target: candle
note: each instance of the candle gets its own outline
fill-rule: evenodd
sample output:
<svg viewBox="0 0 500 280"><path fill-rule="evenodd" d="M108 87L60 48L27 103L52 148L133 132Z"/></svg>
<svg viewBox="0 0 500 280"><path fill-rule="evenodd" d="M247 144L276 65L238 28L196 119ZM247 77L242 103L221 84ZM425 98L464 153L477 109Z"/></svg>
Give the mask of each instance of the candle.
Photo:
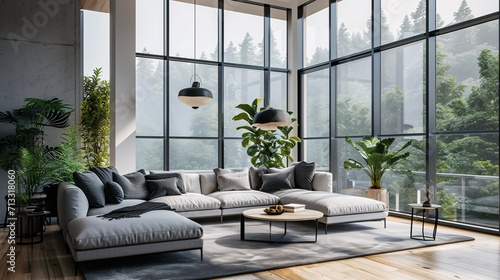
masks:
<svg viewBox="0 0 500 280"><path fill-rule="evenodd" d="M399 211L399 192L396 193L395 202L395 210L398 211Z"/></svg>
<svg viewBox="0 0 500 280"><path fill-rule="evenodd" d="M420 204L421 202L421 191L419 190L417 190L417 204Z"/></svg>

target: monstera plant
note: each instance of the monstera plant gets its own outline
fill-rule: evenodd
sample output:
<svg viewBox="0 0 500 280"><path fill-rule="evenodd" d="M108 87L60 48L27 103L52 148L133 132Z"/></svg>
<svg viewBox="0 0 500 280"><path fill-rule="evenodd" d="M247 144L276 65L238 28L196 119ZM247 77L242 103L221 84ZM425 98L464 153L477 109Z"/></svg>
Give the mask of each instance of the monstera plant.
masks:
<svg viewBox="0 0 500 280"><path fill-rule="evenodd" d="M357 151L362 158L364 162L362 163L350 158L344 162L344 168L348 170L351 169L361 169L368 175L371 181L371 189L381 189L381 181L384 174L389 170L397 171L405 173L410 172L405 170L396 170L392 169L396 164L407 158L411 154L408 152L402 152L412 144L412 140L408 141L399 149L395 151L390 151L390 147L394 142L396 138L390 138L382 139L375 137L364 137L363 139L355 143L350 138L346 138L345 141Z"/></svg>
<svg viewBox="0 0 500 280"><path fill-rule="evenodd" d="M243 131L242 135L243 139L241 143L244 148L247 148L247 153L251 158L251 162L253 166L270 168L274 167L278 168L282 168L286 167L284 161L287 159L293 162L294 160L291 154L292 150L301 139L299 137L290 135L294 127L290 126L278 127L277 131L271 131L265 130L252 126L254 116L260 111L266 109L258 107L263 98L257 98L250 104L240 104L235 107L243 111L232 118L235 121L245 121L247 125L237 127L237 130ZM292 118L292 123L297 120ZM293 112L288 112L291 116Z"/></svg>

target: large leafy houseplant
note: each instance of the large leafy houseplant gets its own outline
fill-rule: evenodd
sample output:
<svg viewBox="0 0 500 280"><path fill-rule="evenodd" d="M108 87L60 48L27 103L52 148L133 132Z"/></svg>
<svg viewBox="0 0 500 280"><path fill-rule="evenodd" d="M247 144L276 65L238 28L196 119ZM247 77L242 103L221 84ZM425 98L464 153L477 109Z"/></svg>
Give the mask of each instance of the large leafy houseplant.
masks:
<svg viewBox="0 0 500 280"><path fill-rule="evenodd" d="M46 127L60 128L64 128L69 125L68 120L73 110L72 106L68 104L64 104L61 99L55 98L48 100L33 98L27 98L23 107L10 111L0 112L0 122L14 125L15 129L14 133L5 137L0 140L0 167L5 170L16 168L18 166L20 158L20 148L44 147L45 143L44 139L45 135L44 131ZM47 150L55 150L55 147L46 147Z"/></svg>
<svg viewBox="0 0 500 280"><path fill-rule="evenodd" d="M0 140L0 167L5 170L15 169L17 173L17 178L16 203L21 206L28 205L33 194L40 191L43 185L53 178L54 165L61 157L58 148L45 145L45 128L49 127L58 128L66 128L69 124L68 120L73 110L72 106L64 103L58 98L47 100L35 98L27 98L23 107L10 111L0 112L0 122L7 123L14 125L15 129L14 133L5 137Z"/></svg>
<svg viewBox="0 0 500 280"><path fill-rule="evenodd" d="M49 150L44 147L35 146L27 148L23 147L19 149L19 166L17 170L18 185L17 194L17 202L18 206L23 206L28 205L33 195L34 194L42 191L41 187L49 182L52 178L54 170L54 150Z"/></svg>
<svg viewBox="0 0 500 280"><path fill-rule="evenodd" d="M95 68L92 76L85 76L83 84L84 92L83 100L81 103L81 117L80 121L85 154L84 155L87 162L87 168L105 166L109 164L109 146L110 124L110 87L109 82L100 78L101 72L101 68Z"/></svg>
<svg viewBox="0 0 500 280"><path fill-rule="evenodd" d="M402 152L412 144L412 140L408 141L397 151L390 151L390 147L396 139L394 138L387 138L383 139L369 136L371 137L365 137L361 140L354 143L349 137L344 140L357 151L364 161L364 164L350 158L344 162L344 167L346 170L353 169L361 169L368 175L371 181L371 189L381 189L381 181L383 176L387 171L392 169L396 164L407 158L411 154L408 152ZM410 172L403 170L395 170L393 171L406 172Z"/></svg>
<svg viewBox="0 0 500 280"><path fill-rule="evenodd" d="M250 104L240 104L235 107L243 111L232 118L235 121L244 121L248 124L237 127L237 130L245 131L242 134L243 139L241 143L244 148L247 148L247 153L251 158L251 162L253 166L258 167L262 166L268 168L277 167L285 167L285 158L293 162L294 160L291 154L292 150L301 139L299 137L290 135L293 129L293 126L278 127L278 131L273 131L263 130L252 125L255 114L264 109L258 107L263 98L257 98ZM297 120L292 118L292 123ZM293 112L287 112L291 115Z"/></svg>

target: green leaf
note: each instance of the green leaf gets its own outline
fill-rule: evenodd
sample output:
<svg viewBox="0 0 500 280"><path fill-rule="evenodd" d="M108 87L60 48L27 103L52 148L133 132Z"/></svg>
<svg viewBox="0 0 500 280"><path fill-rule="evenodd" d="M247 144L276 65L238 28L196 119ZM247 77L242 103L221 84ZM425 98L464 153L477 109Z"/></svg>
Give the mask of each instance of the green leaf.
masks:
<svg viewBox="0 0 500 280"><path fill-rule="evenodd" d="M248 147L250 143L250 139L248 138L244 138L241 143L242 145L242 147Z"/></svg>
<svg viewBox="0 0 500 280"><path fill-rule="evenodd" d="M251 156L255 156L258 152L259 150L258 146L254 145L247 147L247 155Z"/></svg>
<svg viewBox="0 0 500 280"><path fill-rule="evenodd" d="M243 120L249 123L250 124L252 124L252 120L249 116L249 115L245 113L241 113L237 115L232 118L232 120L237 121Z"/></svg>

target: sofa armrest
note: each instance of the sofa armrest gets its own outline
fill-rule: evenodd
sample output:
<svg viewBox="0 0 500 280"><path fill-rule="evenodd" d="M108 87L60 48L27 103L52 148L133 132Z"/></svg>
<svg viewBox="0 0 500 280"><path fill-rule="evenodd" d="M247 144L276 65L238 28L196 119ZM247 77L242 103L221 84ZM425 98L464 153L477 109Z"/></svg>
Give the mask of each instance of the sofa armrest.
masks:
<svg viewBox="0 0 500 280"><path fill-rule="evenodd" d="M329 172L324 172L317 171L314 175L312 183L312 187L314 191L321 191L332 192L333 190L333 174Z"/></svg>
<svg viewBox="0 0 500 280"><path fill-rule="evenodd" d="M82 217L86 217L89 209L89 204L87 198L81 189L70 183L64 182L59 184L57 201L58 207L58 222L61 229L64 233L68 231L68 223L74 219Z"/></svg>

